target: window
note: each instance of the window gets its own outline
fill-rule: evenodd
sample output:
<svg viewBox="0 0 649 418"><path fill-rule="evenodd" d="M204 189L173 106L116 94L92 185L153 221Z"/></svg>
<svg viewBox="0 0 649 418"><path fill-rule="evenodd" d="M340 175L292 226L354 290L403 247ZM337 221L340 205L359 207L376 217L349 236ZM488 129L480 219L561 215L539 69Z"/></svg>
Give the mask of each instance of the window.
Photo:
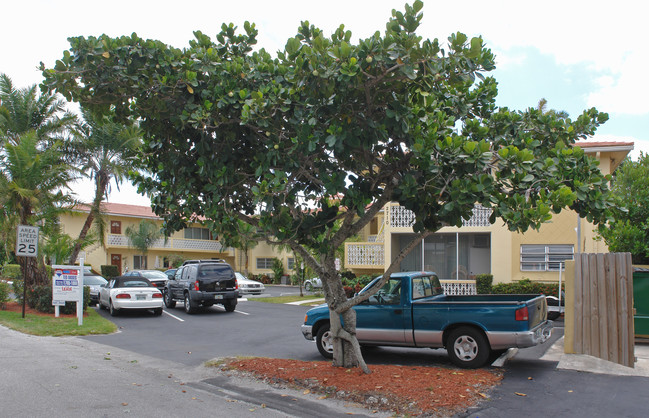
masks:
<svg viewBox="0 0 649 418"><path fill-rule="evenodd" d="M121 234L121 221L111 221L110 224L111 234Z"/></svg>
<svg viewBox="0 0 649 418"><path fill-rule="evenodd" d="M288 257L287 260L287 268L290 270L294 270L295 268L295 258L293 257Z"/></svg>
<svg viewBox="0 0 649 418"><path fill-rule="evenodd" d="M206 228L190 227L184 229L184 238L187 239L212 240L213 238L211 232Z"/></svg>
<svg viewBox="0 0 649 418"><path fill-rule="evenodd" d="M565 260L574 260L574 250L573 245L521 245L520 254L520 271L558 271Z"/></svg>
<svg viewBox="0 0 649 418"><path fill-rule="evenodd" d="M429 276L425 277L416 278L412 280L412 300L420 299L425 297L434 296L438 295L443 294L443 289L440 283L438 278L435 276Z"/></svg>
<svg viewBox="0 0 649 418"><path fill-rule="evenodd" d="M136 270L141 269L146 269L147 267L146 257L141 255L134 255L133 258L133 263L134 267L132 267Z"/></svg>
<svg viewBox="0 0 649 418"><path fill-rule="evenodd" d="M369 298L366 303L372 305L397 305L401 303L401 278L390 278L382 288L374 295Z"/></svg>
<svg viewBox="0 0 649 418"><path fill-rule="evenodd" d="M271 269L273 264L273 258L257 258L256 261L256 268L259 269Z"/></svg>

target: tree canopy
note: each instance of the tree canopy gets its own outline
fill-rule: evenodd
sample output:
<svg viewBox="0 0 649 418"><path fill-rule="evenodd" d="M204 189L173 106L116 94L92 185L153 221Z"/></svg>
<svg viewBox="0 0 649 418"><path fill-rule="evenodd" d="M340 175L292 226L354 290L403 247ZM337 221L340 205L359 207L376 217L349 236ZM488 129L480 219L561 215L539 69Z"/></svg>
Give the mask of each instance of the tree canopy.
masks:
<svg viewBox="0 0 649 418"><path fill-rule="evenodd" d="M613 196L619 199L620 206L627 209L615 212L615 220L609 224L600 226L600 233L604 238L611 251L620 252L631 252L634 264L649 264L649 155L642 153L637 161L625 160L616 171L611 187Z"/></svg>
<svg viewBox="0 0 649 418"><path fill-rule="evenodd" d="M370 221L387 202L394 201L415 212L414 230L420 238L446 225L459 225L471 216L475 203L493 209L492 222L500 217L512 231L538 227L564 208L571 208L595 223L605 221L611 202L606 198L607 182L595 162L573 143L590 135L608 116L592 108L573 120L531 107L523 112L496 107L497 82L486 74L494 68L494 56L480 37L470 38L460 32L450 35L446 44L417 35L423 4L417 0L403 12L394 10L383 31L353 43L352 34L341 25L330 37L305 21L276 56L255 48L257 29L247 22L240 35L233 24L224 24L214 40L199 31L183 50L133 35L69 38L71 47L51 70L42 66L46 87L99 111L111 108L123 117L139 117L144 135L143 165L152 175L139 177L140 190L150 193L154 211L164 218L168 231L182 228L199 214L213 231L234 236L239 220L261 229L269 241L290 246L321 277L329 309L345 317L345 330L336 331L335 338L351 341L355 354L353 305L362 298L347 300L335 267L335 250ZM397 269L404 252L393 260L387 274Z"/></svg>

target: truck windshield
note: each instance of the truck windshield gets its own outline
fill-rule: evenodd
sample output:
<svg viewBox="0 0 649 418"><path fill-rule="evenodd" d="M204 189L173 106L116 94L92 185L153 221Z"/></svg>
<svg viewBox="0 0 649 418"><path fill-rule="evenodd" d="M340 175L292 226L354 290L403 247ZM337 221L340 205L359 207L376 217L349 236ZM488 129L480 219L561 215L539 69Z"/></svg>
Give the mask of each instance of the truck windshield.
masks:
<svg viewBox="0 0 649 418"><path fill-rule="evenodd" d="M439 280L436 276L427 276L423 277L417 277L412 280L412 300L420 299L426 297L434 296L438 295L443 294L443 289Z"/></svg>

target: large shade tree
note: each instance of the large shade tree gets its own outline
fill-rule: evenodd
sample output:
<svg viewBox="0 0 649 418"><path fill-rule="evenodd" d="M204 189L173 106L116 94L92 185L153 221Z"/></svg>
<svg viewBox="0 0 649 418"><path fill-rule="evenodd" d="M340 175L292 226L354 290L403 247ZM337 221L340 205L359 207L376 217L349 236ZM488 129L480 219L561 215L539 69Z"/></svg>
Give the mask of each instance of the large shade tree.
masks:
<svg viewBox="0 0 649 418"><path fill-rule="evenodd" d="M140 187L151 194L154 211L164 218L168 230L181 229L196 213L205 217L207 226L223 235L234 234L240 220L261 229L270 243L288 245L322 278L325 297L331 311L335 366L359 366L367 371L355 334L355 313L351 307L370 296L372 292L347 299L335 263L335 252L347 238L359 232L389 201L396 201L414 213L417 238L394 258L383 279L398 268L401 260L422 238L446 225L457 225L469 218L476 203L492 209L492 223L500 218L513 230L536 228L566 207L595 222L603 221L608 207L606 181L594 162L573 142L593 133L606 116L591 108L574 121L532 108L522 112L496 108L497 81L484 75L494 68L494 56L480 38L470 38L460 33L452 34L444 47L436 40L423 40L416 32L422 17L422 3L417 1L403 12L393 11L384 32L354 43L342 25L330 37L305 21L275 58L264 50L254 51L256 27L246 22L243 35L225 23L214 41L200 31L184 50L133 35L114 39L108 36L70 38L71 47L51 70L43 67L46 86L99 111L113 105L124 117L139 117L144 134L144 166L156 175L140 177Z"/></svg>

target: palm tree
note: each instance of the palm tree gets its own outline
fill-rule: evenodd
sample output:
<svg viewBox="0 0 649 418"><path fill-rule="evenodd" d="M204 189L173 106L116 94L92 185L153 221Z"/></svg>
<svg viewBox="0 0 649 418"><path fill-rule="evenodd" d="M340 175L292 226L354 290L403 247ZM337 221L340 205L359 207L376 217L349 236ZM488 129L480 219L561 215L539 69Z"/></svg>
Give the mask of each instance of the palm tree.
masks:
<svg viewBox="0 0 649 418"><path fill-rule="evenodd" d="M95 221L98 239L101 243L105 243L105 221L101 211L102 198L110 192L110 181L115 180L118 189L120 183L126 178L129 171L134 167L141 144L141 135L138 127L133 124L116 123L111 115L97 115L86 111L82 111L84 122L79 123L73 131L73 140L69 145L71 149L70 155L79 163L82 174L94 181L95 185L95 192L89 213L83 226L69 258L69 263L74 264L91 227Z"/></svg>
<svg viewBox="0 0 649 418"><path fill-rule="evenodd" d="M552 109L548 110L547 107L547 99L543 98L541 98L537 106L537 110L542 114L548 114L555 115L560 118L565 119L567 119L569 116L568 112L564 111L565 110L557 111Z"/></svg>
<svg viewBox="0 0 649 418"><path fill-rule="evenodd" d="M70 127L76 120L76 116L65 109L66 102L59 99L59 96L47 94L42 95L38 94L36 85L22 89L16 89L13 85L12 80L5 74L0 74L0 126L1 144L6 142L16 144L24 133L34 131L37 138L47 146L60 139L67 133Z"/></svg>
<svg viewBox="0 0 649 418"><path fill-rule="evenodd" d="M63 159L60 146L60 140L77 117L64 111L64 103L55 95L38 95L35 85L24 89L15 89L9 76L2 74L0 78L0 193L3 209L0 214L3 218L0 223L4 229L3 235L15 235L16 224L33 225L54 222L64 205L71 203L71 199L63 191L72 179L73 173L72 169ZM19 261L26 286L37 284L45 284L49 282L41 259L39 264L33 257L19 257Z"/></svg>
<svg viewBox="0 0 649 418"><path fill-rule="evenodd" d="M150 220L142 220L136 227L130 226L126 228L125 233L129 240L129 245L141 252L144 257L146 267L146 262L148 251L154 244L158 240L163 237L161 230L155 222Z"/></svg>
<svg viewBox="0 0 649 418"><path fill-rule="evenodd" d="M71 169L63 160L58 147L39 148L39 141L34 130L25 134L21 135L17 144L7 143L3 152L0 156L0 195L4 196L4 203L8 213L13 213L17 215L15 219L22 225L36 225L54 221L62 210L64 206L72 202L71 198L62 192L71 180ZM36 266L36 260L31 257L19 257L23 276L26 280L25 284L46 284L50 281L45 274L44 266ZM15 232L15 224L11 227Z"/></svg>

